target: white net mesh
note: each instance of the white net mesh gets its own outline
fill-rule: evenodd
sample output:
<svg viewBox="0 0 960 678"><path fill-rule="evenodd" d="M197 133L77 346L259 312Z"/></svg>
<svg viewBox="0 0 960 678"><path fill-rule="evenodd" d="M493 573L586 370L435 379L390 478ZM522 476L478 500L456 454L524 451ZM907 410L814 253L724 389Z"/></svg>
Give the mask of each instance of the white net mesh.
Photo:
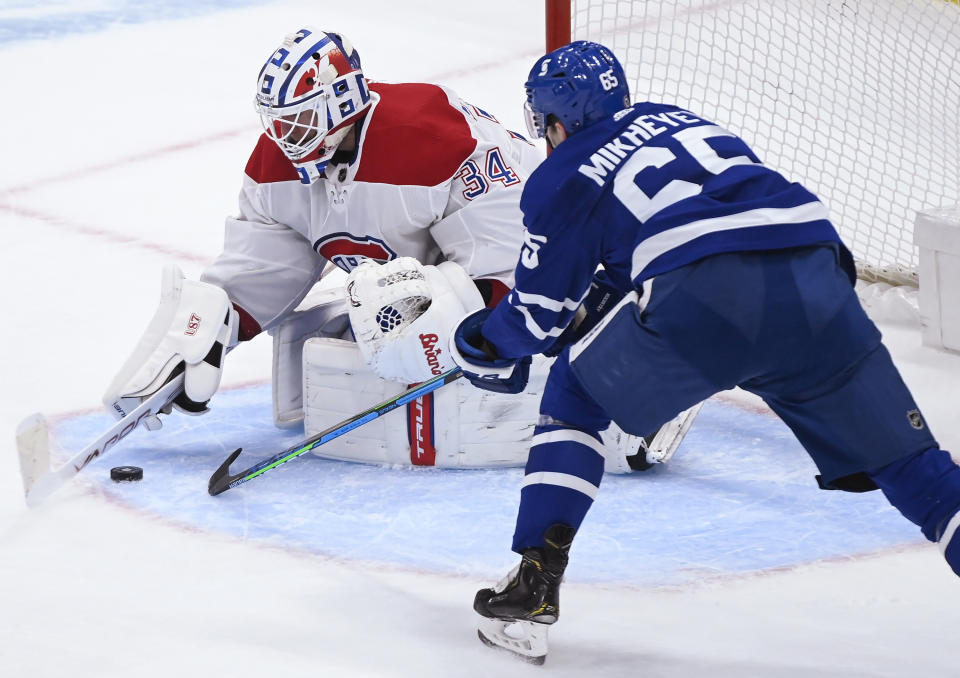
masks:
<svg viewBox="0 0 960 678"><path fill-rule="evenodd" d="M960 71L960 6L953 0L795 0L791 2L710 0L573 0L571 38L596 40L610 46L625 65L634 98L676 104L701 114L743 137L766 163L816 192L827 204L843 239L854 253L862 275L916 285L918 256L911 237L916 211L960 203Z"/></svg>

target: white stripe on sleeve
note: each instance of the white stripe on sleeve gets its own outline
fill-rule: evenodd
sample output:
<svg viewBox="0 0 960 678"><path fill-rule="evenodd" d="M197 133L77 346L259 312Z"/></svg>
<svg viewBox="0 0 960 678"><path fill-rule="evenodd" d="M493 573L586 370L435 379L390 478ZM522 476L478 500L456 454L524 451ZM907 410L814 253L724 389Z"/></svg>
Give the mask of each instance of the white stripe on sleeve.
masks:
<svg viewBox="0 0 960 678"><path fill-rule="evenodd" d="M578 308L589 291L589 286L579 301L566 298L562 302L542 295L521 292L517 289L512 292L516 295L517 303L512 306L523 316L527 330L538 340L542 340L548 337L557 337L566 329L566 325L557 325L547 330L542 329L539 324L535 321L527 307L529 305L534 305L559 314L562 310L574 311Z"/></svg>
<svg viewBox="0 0 960 678"><path fill-rule="evenodd" d="M719 217L704 219L666 230L642 241L634 251L632 260L631 277L635 279L656 258L701 236L716 232L736 229L799 223L829 219L829 211L820 201L813 201L805 204L789 208L762 208Z"/></svg>

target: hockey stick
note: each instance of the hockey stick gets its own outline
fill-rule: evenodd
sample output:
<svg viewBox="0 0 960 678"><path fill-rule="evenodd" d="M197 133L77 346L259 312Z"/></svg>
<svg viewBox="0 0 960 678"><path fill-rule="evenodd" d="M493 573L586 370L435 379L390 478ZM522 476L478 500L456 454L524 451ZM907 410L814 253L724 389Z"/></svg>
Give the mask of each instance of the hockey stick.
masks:
<svg viewBox="0 0 960 678"><path fill-rule="evenodd" d="M208 491L210 495L215 496L246 482L268 471L393 410L429 393L461 377L463 373L458 366L417 386L410 388L393 398L378 404L343 421L281 452L259 462L241 472L231 475L229 468L241 453L242 447L235 450L210 477Z"/></svg>
<svg viewBox="0 0 960 678"><path fill-rule="evenodd" d="M654 434L642 437L640 447L635 455L627 456L627 462L632 469L639 471L650 470L655 464L668 462L676 452L703 406L702 402L682 412L659 428Z"/></svg>
<svg viewBox="0 0 960 678"><path fill-rule="evenodd" d="M682 412L673 419L662 426L652 437L649 443L647 452L648 460L660 463L664 463L670 460L683 440L703 405L702 402Z"/></svg>
<svg viewBox="0 0 960 678"><path fill-rule="evenodd" d="M77 474L95 458L103 456L121 440L138 427L143 419L160 414L183 390L184 376L182 371L126 416L115 422L113 426L55 471L50 468L48 425L40 413L31 415L22 421L18 427L16 436L18 453L27 505L33 508Z"/></svg>

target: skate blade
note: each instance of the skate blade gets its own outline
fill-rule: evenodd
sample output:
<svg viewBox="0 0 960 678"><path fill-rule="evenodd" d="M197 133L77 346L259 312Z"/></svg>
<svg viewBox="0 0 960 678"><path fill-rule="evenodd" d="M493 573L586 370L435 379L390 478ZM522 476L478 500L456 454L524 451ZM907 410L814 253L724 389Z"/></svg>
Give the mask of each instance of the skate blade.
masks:
<svg viewBox="0 0 960 678"><path fill-rule="evenodd" d="M487 646L506 651L531 664L542 665L545 661L548 648L548 625L535 623L527 621L509 621L484 618L478 626L477 632L480 640Z"/></svg>

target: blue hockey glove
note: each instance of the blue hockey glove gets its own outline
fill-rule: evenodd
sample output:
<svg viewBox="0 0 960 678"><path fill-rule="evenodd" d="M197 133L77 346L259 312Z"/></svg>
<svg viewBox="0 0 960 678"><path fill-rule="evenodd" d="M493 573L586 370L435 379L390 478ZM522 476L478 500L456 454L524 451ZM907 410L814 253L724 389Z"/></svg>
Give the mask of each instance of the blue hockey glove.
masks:
<svg viewBox="0 0 960 678"><path fill-rule="evenodd" d="M519 359L507 359L498 357L495 349L481 334L482 326L492 310L485 308L467 315L456 328L450 342L451 358L462 370L464 375L474 386L495 392L514 394L523 391L528 381L531 358L527 356Z"/></svg>
<svg viewBox="0 0 960 678"><path fill-rule="evenodd" d="M567 346L576 342L584 336L605 316L607 312L621 300L626 293L614 285L605 270L601 270L595 274L585 298L573 319L567 327L547 350L543 352L545 356L552 357L556 356Z"/></svg>

